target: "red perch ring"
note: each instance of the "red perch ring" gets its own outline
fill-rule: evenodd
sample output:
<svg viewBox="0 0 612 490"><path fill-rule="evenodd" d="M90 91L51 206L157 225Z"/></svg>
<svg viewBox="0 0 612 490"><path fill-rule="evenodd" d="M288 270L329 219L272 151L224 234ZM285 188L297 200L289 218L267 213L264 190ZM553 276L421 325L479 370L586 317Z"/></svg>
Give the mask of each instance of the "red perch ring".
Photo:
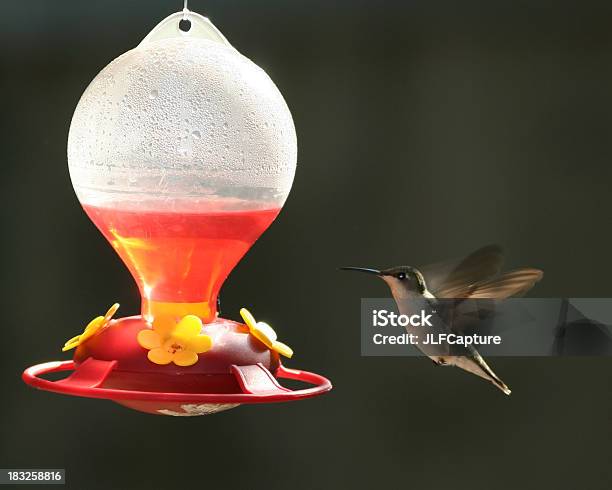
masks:
<svg viewBox="0 0 612 490"><path fill-rule="evenodd" d="M146 325L141 317L129 317L110 322L110 326L78 347L73 360L43 363L26 369L22 376L24 382L35 388L68 395L112 400L129 408L149 413L181 416L210 414L243 404L279 402L297 400L316 396L331 390L332 384L327 378L310 372L285 368L280 362L278 354L271 352L251 335L243 324L221 319L208 326L204 329L218 340L217 346L206 354L194 365L186 368L173 365L160 366L147 360L146 351L136 343L136 333ZM314 385L303 389L292 390L282 386L277 379L289 379ZM45 374L72 371L67 377L57 380L44 379Z"/></svg>
<svg viewBox="0 0 612 490"><path fill-rule="evenodd" d="M333 385L326 377L310 372L286 368L282 365L278 367L274 376L261 364L246 366L231 365L231 374L219 384L228 384L229 378L233 378L242 391L241 393L202 393L146 391L109 388L103 386L116 364L116 361L101 361L90 358L75 370L75 363L71 361L57 361L40 364L27 368L22 375L23 380L29 385L35 388L68 395L111 400L131 408L149 413L173 415L200 415L228 409L241 404L264 403L290 401L313 397L330 391ZM313 387L297 390L289 390L278 383L277 378L294 380L314 385ZM74 370L71 375L61 380L53 381L42 378L44 374Z"/></svg>

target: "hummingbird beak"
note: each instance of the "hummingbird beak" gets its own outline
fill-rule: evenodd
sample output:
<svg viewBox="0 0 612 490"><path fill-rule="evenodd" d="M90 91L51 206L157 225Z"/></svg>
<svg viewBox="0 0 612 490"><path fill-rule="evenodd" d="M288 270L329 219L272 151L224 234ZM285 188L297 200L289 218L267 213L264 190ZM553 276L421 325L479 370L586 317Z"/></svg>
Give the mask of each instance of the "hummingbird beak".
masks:
<svg viewBox="0 0 612 490"><path fill-rule="evenodd" d="M340 267L340 270L343 270L356 271L368 273L370 274L381 275L381 271L376 269L369 268L355 267Z"/></svg>

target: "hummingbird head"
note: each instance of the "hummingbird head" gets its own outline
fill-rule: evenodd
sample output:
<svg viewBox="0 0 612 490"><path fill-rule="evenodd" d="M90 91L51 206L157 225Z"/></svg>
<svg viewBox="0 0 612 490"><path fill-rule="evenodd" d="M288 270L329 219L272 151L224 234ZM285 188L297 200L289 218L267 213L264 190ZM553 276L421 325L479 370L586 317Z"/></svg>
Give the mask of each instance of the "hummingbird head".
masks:
<svg viewBox="0 0 612 490"><path fill-rule="evenodd" d="M415 295L423 295L427 293L427 288L425 280L421 272L416 268L409 266L399 266L382 270L357 267L342 267L341 270L353 270L377 275L386 282L395 298L408 298Z"/></svg>

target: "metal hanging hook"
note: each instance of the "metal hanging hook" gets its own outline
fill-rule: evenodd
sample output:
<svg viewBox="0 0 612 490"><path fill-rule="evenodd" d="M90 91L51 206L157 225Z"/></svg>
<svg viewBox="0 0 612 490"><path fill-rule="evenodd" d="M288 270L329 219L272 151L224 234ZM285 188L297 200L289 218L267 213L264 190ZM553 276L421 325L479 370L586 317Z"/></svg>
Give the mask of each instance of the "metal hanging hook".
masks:
<svg viewBox="0 0 612 490"><path fill-rule="evenodd" d="M188 5L188 0L184 0L183 15L183 20L187 20L188 14L189 14Z"/></svg>

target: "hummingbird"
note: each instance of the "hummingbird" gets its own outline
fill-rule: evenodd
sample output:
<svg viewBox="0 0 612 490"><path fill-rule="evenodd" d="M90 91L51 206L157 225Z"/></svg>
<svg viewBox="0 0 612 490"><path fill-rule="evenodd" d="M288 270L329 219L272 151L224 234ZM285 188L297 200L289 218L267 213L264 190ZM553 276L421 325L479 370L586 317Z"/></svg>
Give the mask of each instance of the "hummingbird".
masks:
<svg viewBox="0 0 612 490"><path fill-rule="evenodd" d="M409 307L414 305L414 300L425 301L433 305L439 299L502 299L525 294L543 277L543 271L533 268L522 268L502 273L503 253L498 245L489 245L479 249L457 263L447 262L419 268L408 266L399 266L381 270L362 267L342 267L341 270L351 270L372 274L381 278L389 287L401 314L410 315ZM484 359L472 345L462 346L451 355L437 347L419 344L418 348L438 366L455 366L487 380L509 396L511 391L508 387L495 373ZM406 326L407 333L413 333L414 327Z"/></svg>

